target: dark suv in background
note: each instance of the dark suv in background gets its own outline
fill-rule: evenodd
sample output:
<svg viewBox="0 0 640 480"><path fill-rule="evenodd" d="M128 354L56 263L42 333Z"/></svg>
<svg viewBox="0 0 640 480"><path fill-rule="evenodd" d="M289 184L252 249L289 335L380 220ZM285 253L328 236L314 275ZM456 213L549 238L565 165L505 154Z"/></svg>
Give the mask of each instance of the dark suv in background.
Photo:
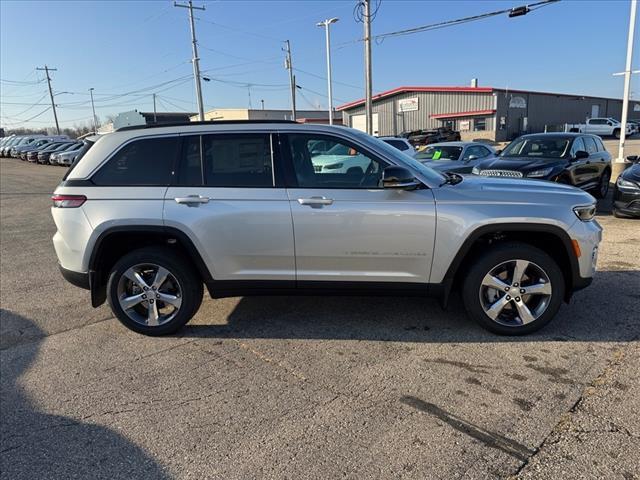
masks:
<svg viewBox="0 0 640 480"><path fill-rule="evenodd" d="M525 135L514 140L495 158L481 162L473 169L473 173L478 175L517 178L526 178L546 180L572 185L588 191L598 198L604 198L608 192L611 175L611 156L606 150L600 138L595 135L575 133L546 133Z"/></svg>

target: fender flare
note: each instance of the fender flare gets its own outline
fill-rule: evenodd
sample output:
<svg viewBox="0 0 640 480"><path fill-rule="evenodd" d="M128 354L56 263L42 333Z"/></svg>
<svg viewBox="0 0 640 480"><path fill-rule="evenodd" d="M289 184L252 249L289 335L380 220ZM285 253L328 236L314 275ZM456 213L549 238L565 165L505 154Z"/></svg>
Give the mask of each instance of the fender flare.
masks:
<svg viewBox="0 0 640 480"><path fill-rule="evenodd" d="M104 246L104 242L108 239L110 235L123 232L128 233L156 233L175 238L186 251L189 257L193 262L204 283L210 283L213 279L209 270L200 253L189 236L177 228L159 225L125 225L110 227L100 233L95 242L89 260L89 285L91 293L91 301L93 307L97 307L103 304L106 300L106 285L103 279L104 277L99 270L99 260Z"/></svg>

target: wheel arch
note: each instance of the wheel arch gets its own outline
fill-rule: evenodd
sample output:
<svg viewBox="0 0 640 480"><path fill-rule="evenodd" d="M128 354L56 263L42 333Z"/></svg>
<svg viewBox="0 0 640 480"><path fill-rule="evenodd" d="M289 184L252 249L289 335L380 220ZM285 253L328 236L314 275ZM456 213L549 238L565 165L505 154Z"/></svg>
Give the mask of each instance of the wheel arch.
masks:
<svg viewBox="0 0 640 480"><path fill-rule="evenodd" d="M139 248L154 245L166 245L176 249L189 259L204 283L209 283L212 279L211 273L194 243L188 235L177 228L159 225L128 225L124 226L115 226L108 228L99 234L92 248L88 266L92 307L101 306L106 300L106 292L107 276L112 266L122 255Z"/></svg>
<svg viewBox="0 0 640 480"><path fill-rule="evenodd" d="M476 255L481 253L483 248L507 241L519 241L537 247L544 251L557 261L563 273L565 284L565 301L569 301L576 286L576 281L579 277L579 264L573 250L573 245L570 237L563 229L555 225L520 223L506 223L481 226L471 232L461 246L449 267L443 279L441 296L444 305L446 305L451 292L460 282L461 277L472 263Z"/></svg>

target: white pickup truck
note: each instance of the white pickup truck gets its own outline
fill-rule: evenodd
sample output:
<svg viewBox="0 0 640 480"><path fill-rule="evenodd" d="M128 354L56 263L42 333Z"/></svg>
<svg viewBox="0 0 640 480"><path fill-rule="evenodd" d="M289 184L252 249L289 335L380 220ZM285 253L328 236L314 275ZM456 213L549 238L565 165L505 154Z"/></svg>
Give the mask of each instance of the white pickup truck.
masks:
<svg viewBox="0 0 640 480"><path fill-rule="evenodd" d="M586 120L586 124L565 124L565 131L570 132L575 132L593 134L601 136L613 136L619 139L621 130L621 124L618 120L611 118L591 118ZM631 124L627 124L626 129L626 135L630 135L635 131Z"/></svg>

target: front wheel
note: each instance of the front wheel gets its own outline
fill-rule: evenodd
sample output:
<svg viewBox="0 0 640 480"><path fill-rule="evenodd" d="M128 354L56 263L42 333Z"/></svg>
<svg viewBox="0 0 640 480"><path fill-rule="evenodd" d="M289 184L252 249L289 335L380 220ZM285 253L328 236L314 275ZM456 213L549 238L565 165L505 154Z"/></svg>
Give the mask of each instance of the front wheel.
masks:
<svg viewBox="0 0 640 480"><path fill-rule="evenodd" d="M109 275L107 287L107 300L114 314L129 329L146 335L155 336L173 333L186 324L198 310L202 300L203 288L200 278L187 259L168 248L160 247L148 247L129 253L116 262Z"/></svg>
<svg viewBox="0 0 640 480"><path fill-rule="evenodd" d="M463 298L468 314L482 326L495 333L505 335L520 335L530 333L540 329L552 320L560 307L564 295L565 287L563 275L555 260L541 250L527 244L517 243L505 243L496 246L480 257L469 269L463 284Z"/></svg>
<svg viewBox="0 0 640 480"><path fill-rule="evenodd" d="M621 133L620 129L615 129L613 133L614 137L617 139L619 139L621 135Z"/></svg>
<svg viewBox="0 0 640 480"><path fill-rule="evenodd" d="M606 197L609 190L611 174L610 170L605 170L601 176L599 181L598 186L593 193L595 197L601 199Z"/></svg>

